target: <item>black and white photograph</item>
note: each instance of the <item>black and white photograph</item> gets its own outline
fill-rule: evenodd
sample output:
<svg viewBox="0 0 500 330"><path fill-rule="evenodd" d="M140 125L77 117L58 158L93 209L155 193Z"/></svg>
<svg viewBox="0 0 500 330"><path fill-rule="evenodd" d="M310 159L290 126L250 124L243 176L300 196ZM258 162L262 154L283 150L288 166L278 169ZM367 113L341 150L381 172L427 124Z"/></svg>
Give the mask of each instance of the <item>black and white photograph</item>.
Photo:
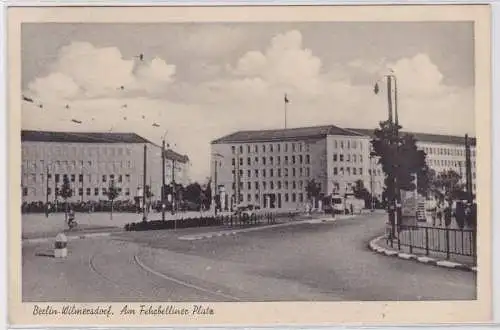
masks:
<svg viewBox="0 0 500 330"><path fill-rule="evenodd" d="M479 228L490 225L489 211L481 210L489 201L489 165L479 165L482 152L485 158L490 136L479 134L478 125L477 22L470 20L303 20L247 21L105 22L79 21L23 22L19 28L19 128L19 169L10 176L19 198L20 271L18 281L21 302L34 304L29 313L59 317L94 315L103 316L180 315L184 313L205 317L217 313L210 303L319 302L416 302L477 301L480 250L490 248ZM52 307L51 303L63 303L64 308ZM112 309L106 302L122 303Z"/></svg>

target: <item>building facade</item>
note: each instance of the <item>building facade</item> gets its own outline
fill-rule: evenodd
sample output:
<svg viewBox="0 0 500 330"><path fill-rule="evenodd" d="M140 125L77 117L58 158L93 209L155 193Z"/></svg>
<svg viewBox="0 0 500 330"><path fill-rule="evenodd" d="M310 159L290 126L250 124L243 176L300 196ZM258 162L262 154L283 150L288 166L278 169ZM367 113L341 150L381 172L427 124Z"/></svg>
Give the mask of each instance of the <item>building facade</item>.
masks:
<svg viewBox="0 0 500 330"><path fill-rule="evenodd" d="M159 198L161 194L161 147L133 133L101 133L22 131L21 136L22 149L21 178L22 198L23 202L52 202L61 201L58 195L64 176L68 177L72 190L72 196L69 201L78 202L106 200L110 183L112 180L119 189L119 200L132 200L137 196L142 196L144 172L144 156L146 152L146 184L150 186L153 194ZM180 183L188 179L188 157L169 150L166 153L166 177L171 178L172 161L175 166L174 179Z"/></svg>
<svg viewBox="0 0 500 330"><path fill-rule="evenodd" d="M361 180L366 188L381 201L385 176L376 157L371 157L371 146L372 130L354 129L345 129L334 125L275 130L249 131L240 131L212 141L212 165L211 172L215 182L212 194L220 195L222 209L228 209L239 203L259 205L264 208L289 209L303 209L307 200L307 185L312 179L317 183L322 195L326 196L334 193L343 194L352 192L357 180ZM413 133L418 141L417 146L428 153L427 159L428 165L438 173L451 168L459 173L461 165L465 174L465 155L464 138L447 136ZM475 191L475 139L471 147L473 186Z"/></svg>

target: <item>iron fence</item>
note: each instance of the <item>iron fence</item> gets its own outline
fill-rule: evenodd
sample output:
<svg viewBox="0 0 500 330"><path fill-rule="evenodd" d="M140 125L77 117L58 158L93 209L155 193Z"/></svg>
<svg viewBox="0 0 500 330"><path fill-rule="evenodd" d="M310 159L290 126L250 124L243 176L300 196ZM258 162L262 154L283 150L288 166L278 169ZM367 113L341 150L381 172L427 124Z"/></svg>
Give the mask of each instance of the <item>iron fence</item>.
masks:
<svg viewBox="0 0 500 330"><path fill-rule="evenodd" d="M397 228L396 242L390 244L397 243L399 251L404 246L409 248L411 254L416 248L425 251L426 256L431 252L445 253L448 260L451 255L471 256L475 259L477 255L476 246L476 230L466 228L462 229L458 229L446 227L436 227L412 225L404 225Z"/></svg>

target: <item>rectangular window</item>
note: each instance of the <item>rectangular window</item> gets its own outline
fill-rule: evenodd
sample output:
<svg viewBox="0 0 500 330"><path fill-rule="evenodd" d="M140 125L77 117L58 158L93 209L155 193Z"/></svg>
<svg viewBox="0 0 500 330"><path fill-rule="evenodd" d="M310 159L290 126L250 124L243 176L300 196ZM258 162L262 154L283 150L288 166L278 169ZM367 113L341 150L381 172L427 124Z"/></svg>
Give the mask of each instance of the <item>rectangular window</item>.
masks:
<svg viewBox="0 0 500 330"><path fill-rule="evenodd" d="M107 182L107 176L106 175L102 175L102 181L103 183Z"/></svg>
<svg viewBox="0 0 500 330"><path fill-rule="evenodd" d="M270 189L274 189L274 181L270 181Z"/></svg>
<svg viewBox="0 0 500 330"><path fill-rule="evenodd" d="M273 157L271 156L269 160L271 166L272 164L273 166L274 161Z"/></svg>
<svg viewBox="0 0 500 330"><path fill-rule="evenodd" d="M250 148L251 149L250 145L247 145L247 153L250 153L251 152Z"/></svg>
<svg viewBox="0 0 500 330"><path fill-rule="evenodd" d="M299 181L299 189L303 189L303 181Z"/></svg>
<svg viewBox="0 0 500 330"><path fill-rule="evenodd" d="M362 175L363 175L363 169L361 168L359 168L359 174Z"/></svg>
<svg viewBox="0 0 500 330"><path fill-rule="evenodd" d="M233 154L235 154L235 146L233 146L231 147L232 153Z"/></svg>
<svg viewBox="0 0 500 330"><path fill-rule="evenodd" d="M288 177L288 168L285 168L284 171L284 176L287 177Z"/></svg>
<svg viewBox="0 0 500 330"><path fill-rule="evenodd" d="M288 152L288 145L286 142L284 145L284 151L287 152Z"/></svg>
<svg viewBox="0 0 500 330"><path fill-rule="evenodd" d="M127 188L125 190L125 195L128 196L130 195L130 190L131 189Z"/></svg>
<svg viewBox="0 0 500 330"><path fill-rule="evenodd" d="M247 177L250 178L251 178L251 170L247 170Z"/></svg>
<svg viewBox="0 0 500 330"><path fill-rule="evenodd" d="M24 187L23 190L23 196L28 196L28 188Z"/></svg>
<svg viewBox="0 0 500 330"><path fill-rule="evenodd" d="M346 170L347 175L351 175L350 174L351 170L350 172L350 167L347 167Z"/></svg>
<svg viewBox="0 0 500 330"><path fill-rule="evenodd" d="M255 194L255 202L259 202L259 195L257 194Z"/></svg>
<svg viewBox="0 0 500 330"><path fill-rule="evenodd" d="M250 190L251 188L251 182L247 182L247 189Z"/></svg>
<svg viewBox="0 0 500 330"><path fill-rule="evenodd" d="M75 174L71 174L71 182L75 182L75 178L76 178Z"/></svg>
<svg viewBox="0 0 500 330"><path fill-rule="evenodd" d="M257 180L255 183L254 181L254 185L255 189L257 189L258 191L259 187L259 183Z"/></svg>
<svg viewBox="0 0 500 330"><path fill-rule="evenodd" d="M284 159L284 164L287 165L288 165L288 156L285 156Z"/></svg>
<svg viewBox="0 0 500 330"><path fill-rule="evenodd" d="M356 163L357 162L357 158L355 153L353 156L353 162Z"/></svg>
<svg viewBox="0 0 500 330"><path fill-rule="evenodd" d="M296 158L293 154L292 159L292 164L295 164L296 162Z"/></svg>
<svg viewBox="0 0 500 330"><path fill-rule="evenodd" d="M296 168L292 168L292 176L295 177L296 175Z"/></svg>
<svg viewBox="0 0 500 330"><path fill-rule="evenodd" d="M52 174L48 174L47 176L50 181L52 178Z"/></svg>
<svg viewBox="0 0 500 330"><path fill-rule="evenodd" d="M338 174L337 167L334 167L333 170L333 175L337 175Z"/></svg>
<svg viewBox="0 0 500 330"><path fill-rule="evenodd" d="M353 175L357 175L357 169L355 168L353 168Z"/></svg>
<svg viewBox="0 0 500 330"><path fill-rule="evenodd" d="M342 163L344 160L344 155L342 154L339 155L339 159Z"/></svg>
<svg viewBox="0 0 500 330"><path fill-rule="evenodd" d="M295 143L292 143L292 152L295 152L296 151L296 147Z"/></svg>
<svg viewBox="0 0 500 330"><path fill-rule="evenodd" d="M130 183L130 174L126 174L125 176L126 178L126 182Z"/></svg>
<svg viewBox="0 0 500 330"><path fill-rule="evenodd" d="M286 189L290 188L289 187L288 181L284 181L285 190Z"/></svg>
<svg viewBox="0 0 500 330"><path fill-rule="evenodd" d="M243 158L239 158L239 165L242 166L243 164Z"/></svg>
<svg viewBox="0 0 500 330"><path fill-rule="evenodd" d="M274 172L273 169L268 170L270 171L270 177L273 177L274 176Z"/></svg>
<svg viewBox="0 0 500 330"><path fill-rule="evenodd" d="M102 188L102 195L106 196L107 194L107 188Z"/></svg>
<svg viewBox="0 0 500 330"><path fill-rule="evenodd" d="M53 190L49 187L48 189L47 187L47 194L50 195L51 195L52 191Z"/></svg>
<svg viewBox="0 0 500 330"><path fill-rule="evenodd" d="M79 188L79 196L83 196L83 188Z"/></svg>
<svg viewBox="0 0 500 330"><path fill-rule="evenodd" d="M306 156L306 164L310 164L310 156L308 153Z"/></svg>
<svg viewBox="0 0 500 330"><path fill-rule="evenodd" d="M302 177L303 175L303 168L300 168L299 171L299 176Z"/></svg>
<svg viewBox="0 0 500 330"><path fill-rule="evenodd" d="M301 192L299 195L299 202L303 202L303 195Z"/></svg>
<svg viewBox="0 0 500 330"><path fill-rule="evenodd" d="M278 189L281 189L282 188L282 184L281 181L278 181L277 184Z"/></svg>
<svg viewBox="0 0 500 330"><path fill-rule="evenodd" d="M79 182L82 183L83 181L83 174L79 174Z"/></svg>
<svg viewBox="0 0 500 330"><path fill-rule="evenodd" d="M250 166L251 164L251 158L249 157L247 157L247 165Z"/></svg>
<svg viewBox="0 0 500 330"><path fill-rule="evenodd" d="M111 174L110 176L110 180L113 181L115 178L114 174Z"/></svg>
<svg viewBox="0 0 500 330"><path fill-rule="evenodd" d="M254 164L257 165L258 163L258 157L255 157L254 160Z"/></svg>
<svg viewBox="0 0 500 330"><path fill-rule="evenodd" d="M91 188L86 188L86 195L89 196L91 195Z"/></svg>
<svg viewBox="0 0 500 330"><path fill-rule="evenodd" d="M256 145L254 145L254 152L257 153L258 151L258 146Z"/></svg>
<svg viewBox="0 0 500 330"><path fill-rule="evenodd" d="M279 144L277 144L277 152L280 152L281 147L280 149L281 145Z"/></svg>
<svg viewBox="0 0 500 330"><path fill-rule="evenodd" d="M256 168L256 170L254 170L255 177L258 178L259 176L259 172Z"/></svg>
<svg viewBox="0 0 500 330"><path fill-rule="evenodd" d="M292 193L292 202L296 202L296 193Z"/></svg>
<svg viewBox="0 0 500 330"><path fill-rule="evenodd" d="M273 146L271 143L269 146L269 151L272 152L273 152Z"/></svg>
<svg viewBox="0 0 500 330"><path fill-rule="evenodd" d="M262 164L265 165L266 165L266 158L264 157L262 157Z"/></svg>
<svg viewBox="0 0 500 330"><path fill-rule="evenodd" d="M263 189L266 190L266 182L264 181L263 183L262 181Z"/></svg>
<svg viewBox="0 0 500 330"><path fill-rule="evenodd" d="M118 177L118 182L121 183L122 183L123 180L123 176L120 174Z"/></svg>
<svg viewBox="0 0 500 330"><path fill-rule="evenodd" d="M285 195L285 202L289 202L289 196L287 192Z"/></svg>
<svg viewBox="0 0 500 330"><path fill-rule="evenodd" d="M333 161L336 162L337 160L337 154L333 154Z"/></svg>
<svg viewBox="0 0 500 330"><path fill-rule="evenodd" d="M262 152L265 153L266 151L265 145L262 145Z"/></svg>
<svg viewBox="0 0 500 330"><path fill-rule="evenodd" d="M279 156L277 156L277 165L280 165L281 163L281 157Z"/></svg>
<svg viewBox="0 0 500 330"><path fill-rule="evenodd" d="M251 194L247 194L247 201L250 202L251 202Z"/></svg>
<svg viewBox="0 0 500 330"><path fill-rule="evenodd" d="M262 177L266 177L266 171L264 168L262 171Z"/></svg>
<svg viewBox="0 0 500 330"><path fill-rule="evenodd" d="M277 176L280 177L281 177L281 171L280 167L277 171Z"/></svg>
<svg viewBox="0 0 500 330"><path fill-rule="evenodd" d="M296 181L292 181L292 189L296 189Z"/></svg>

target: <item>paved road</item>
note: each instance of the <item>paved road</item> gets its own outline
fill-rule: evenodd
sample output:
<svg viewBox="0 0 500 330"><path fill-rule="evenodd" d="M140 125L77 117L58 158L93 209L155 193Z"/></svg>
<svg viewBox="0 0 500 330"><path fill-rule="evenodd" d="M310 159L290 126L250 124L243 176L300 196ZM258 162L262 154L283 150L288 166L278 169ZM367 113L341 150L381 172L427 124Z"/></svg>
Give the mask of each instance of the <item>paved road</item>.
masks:
<svg viewBox="0 0 500 330"><path fill-rule="evenodd" d="M473 273L444 269L379 255L367 250L367 241L383 231L385 217L378 215L329 223L296 225L194 241L178 240L179 236L208 230L197 228L187 230L120 233L111 240L102 238L72 242L68 259L63 261L36 255L47 249L47 245L23 246L23 297L25 301L146 301L275 301L304 300L343 301L364 300L419 300L475 299L476 278Z"/></svg>

